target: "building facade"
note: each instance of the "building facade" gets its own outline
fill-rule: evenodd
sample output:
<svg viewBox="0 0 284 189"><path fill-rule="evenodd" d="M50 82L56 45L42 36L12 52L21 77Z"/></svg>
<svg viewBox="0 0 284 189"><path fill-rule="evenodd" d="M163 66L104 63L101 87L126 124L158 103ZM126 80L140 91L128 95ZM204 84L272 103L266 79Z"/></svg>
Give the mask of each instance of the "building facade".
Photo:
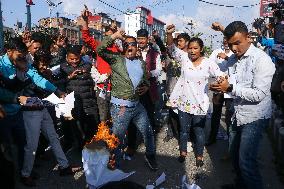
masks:
<svg viewBox="0 0 284 189"><path fill-rule="evenodd" d="M88 26L90 31L90 34L95 38L99 40L102 40L105 31L107 26L114 24L118 27L121 27L121 22L117 21L116 20L111 18L105 13L100 13L96 14L89 16L89 22ZM81 16L77 18L77 26L79 26L79 28L82 24L82 20Z"/></svg>
<svg viewBox="0 0 284 189"><path fill-rule="evenodd" d="M154 30L158 31L159 37L160 35L163 40L165 37L165 30L164 28L166 24L158 19L153 17L150 10L144 7L137 7L135 11L134 12L130 12L130 11L125 14L125 31L127 35L130 35L136 37L136 32L140 29L146 29L151 35Z"/></svg>
<svg viewBox="0 0 284 189"><path fill-rule="evenodd" d="M42 28L52 30L51 33L56 33L60 32L62 35L66 36L71 44L79 44L80 42L80 32L79 28L74 21L68 18L62 17L56 17L54 18L43 18L39 20L39 27Z"/></svg>

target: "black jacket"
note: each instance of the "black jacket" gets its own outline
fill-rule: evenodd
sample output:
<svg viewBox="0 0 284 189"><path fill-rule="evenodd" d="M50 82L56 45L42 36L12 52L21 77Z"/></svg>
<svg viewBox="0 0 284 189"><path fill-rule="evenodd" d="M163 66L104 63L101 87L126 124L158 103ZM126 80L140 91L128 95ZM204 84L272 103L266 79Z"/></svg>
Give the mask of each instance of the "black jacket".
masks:
<svg viewBox="0 0 284 189"><path fill-rule="evenodd" d="M69 93L73 91L74 91L75 95L75 115L73 116L80 116L84 113L88 115L98 115L97 112L98 111L97 106L96 98L94 88L94 83L90 73L92 65L81 62L77 67L73 67L66 62L62 64L61 63L60 68L63 76L65 77L66 81L66 92ZM84 70L85 70L85 72L76 76L75 77L71 79L67 79L68 75L69 75L77 69Z"/></svg>

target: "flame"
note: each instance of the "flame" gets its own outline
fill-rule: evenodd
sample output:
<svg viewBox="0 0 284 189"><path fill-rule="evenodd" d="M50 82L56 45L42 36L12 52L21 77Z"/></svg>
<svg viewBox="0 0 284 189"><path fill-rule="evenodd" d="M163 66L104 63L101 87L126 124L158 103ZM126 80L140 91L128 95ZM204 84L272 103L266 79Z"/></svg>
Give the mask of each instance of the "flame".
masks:
<svg viewBox="0 0 284 189"><path fill-rule="evenodd" d="M104 122L101 122L98 126L98 130L96 134L97 135L94 135L90 142L86 143L89 144L93 142L103 141L106 142L107 146L110 150L114 150L119 144L119 140L114 134L110 134L110 131L109 126L111 122L112 121L108 121Z"/></svg>

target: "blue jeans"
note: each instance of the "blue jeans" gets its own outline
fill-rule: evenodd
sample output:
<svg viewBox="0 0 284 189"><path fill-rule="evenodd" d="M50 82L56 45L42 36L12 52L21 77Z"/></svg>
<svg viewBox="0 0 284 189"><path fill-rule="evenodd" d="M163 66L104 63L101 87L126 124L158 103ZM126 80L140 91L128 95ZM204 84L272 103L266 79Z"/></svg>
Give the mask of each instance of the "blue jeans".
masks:
<svg viewBox="0 0 284 189"><path fill-rule="evenodd" d="M260 173L258 169L257 156L259 146L262 136L263 131L268 124L268 120L261 119L254 122L245 125L237 126L236 122L235 120L231 127L230 126L229 149L232 159L233 166L236 171L237 175L237 183L241 186L246 187L249 189L263 189L262 179Z"/></svg>
<svg viewBox="0 0 284 189"><path fill-rule="evenodd" d="M195 149L196 156L203 156L203 152L205 143L205 134L204 130L206 118L206 115L195 115L180 111L178 111L179 120L180 124L180 139L179 143L180 147L180 151L185 152L187 152L187 145L190 129L192 127L195 136L195 140L196 144L194 145Z"/></svg>
<svg viewBox="0 0 284 189"><path fill-rule="evenodd" d="M120 142L119 146L114 150L114 152L116 159L116 161L117 165L122 155L123 145L124 147L124 141L127 129L131 121L137 127L141 133L144 139L144 141L146 148L146 154L152 155L155 154L154 134L153 133L151 125L150 125L146 110L145 109L142 104L138 103L135 107L124 107L112 104L111 109L111 115L113 123L112 131L118 138Z"/></svg>

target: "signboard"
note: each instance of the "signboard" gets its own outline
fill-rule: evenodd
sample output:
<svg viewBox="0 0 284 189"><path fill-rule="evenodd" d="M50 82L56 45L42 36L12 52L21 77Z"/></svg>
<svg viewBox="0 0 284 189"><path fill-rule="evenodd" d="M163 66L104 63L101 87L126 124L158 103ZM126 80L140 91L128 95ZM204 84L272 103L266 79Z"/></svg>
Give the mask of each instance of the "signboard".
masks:
<svg viewBox="0 0 284 189"><path fill-rule="evenodd" d="M272 12L270 7L269 9L268 5L271 3L276 3L279 1L277 0L261 0L260 5L260 17L271 17L273 16L273 12Z"/></svg>

